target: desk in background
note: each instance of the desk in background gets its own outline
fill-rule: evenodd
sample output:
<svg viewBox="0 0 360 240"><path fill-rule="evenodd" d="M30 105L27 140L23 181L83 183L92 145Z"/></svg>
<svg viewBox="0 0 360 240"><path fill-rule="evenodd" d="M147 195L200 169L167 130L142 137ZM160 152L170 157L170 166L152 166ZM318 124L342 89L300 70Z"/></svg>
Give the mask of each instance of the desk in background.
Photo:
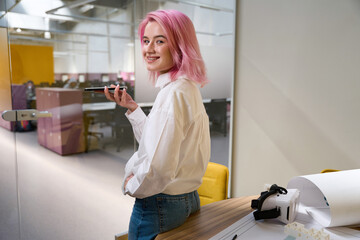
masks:
<svg viewBox="0 0 360 240"><path fill-rule="evenodd" d="M90 136L94 136L98 138L102 136L100 132L93 132L89 131L89 126L98 123L103 123L106 125L110 125L114 130L117 140L122 139L122 132L130 126L127 120L122 118L123 113L119 114L112 120L110 119L112 114L119 113L119 109L124 110L119 107L117 107L115 102L105 101L107 102L85 103L82 106L84 114L85 141L86 151L87 153L90 143ZM210 121L210 129L212 130L221 132L225 136L227 136L228 126L228 107L231 100L223 98L225 99L202 99ZM153 105L153 102L140 102L136 104L138 104L147 116L149 114ZM114 123L116 119L118 122ZM117 147L117 152L119 149Z"/></svg>
<svg viewBox="0 0 360 240"><path fill-rule="evenodd" d="M82 108L83 112L107 110L115 110L116 104L115 102L112 102L108 101L110 102L106 102L90 103L86 103L82 104Z"/></svg>

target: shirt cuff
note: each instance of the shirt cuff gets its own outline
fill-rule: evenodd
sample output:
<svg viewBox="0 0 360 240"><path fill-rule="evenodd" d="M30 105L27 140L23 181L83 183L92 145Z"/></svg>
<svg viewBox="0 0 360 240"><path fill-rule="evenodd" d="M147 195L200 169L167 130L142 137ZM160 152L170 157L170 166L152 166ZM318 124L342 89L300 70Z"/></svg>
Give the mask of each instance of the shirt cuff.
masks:
<svg viewBox="0 0 360 240"><path fill-rule="evenodd" d="M129 193L130 192L125 189L125 184L126 178L132 174L133 174L132 170L134 166L135 161L137 158L137 152L135 152L131 158L130 158L126 164L125 168L125 172L123 181L122 186L122 191L124 195ZM131 178L128 183L129 184L130 180L131 182Z"/></svg>
<svg viewBox="0 0 360 240"><path fill-rule="evenodd" d="M133 124L133 123L137 125L141 123L146 116L145 114L139 106L134 110L134 111L130 113L126 112L125 114L129 121Z"/></svg>
<svg viewBox="0 0 360 240"><path fill-rule="evenodd" d="M133 196L131 190L139 184L137 184L132 181L135 181L135 176L133 176L127 183L126 187L125 184L126 179L124 179L122 186L122 191L124 195L128 195Z"/></svg>
<svg viewBox="0 0 360 240"><path fill-rule="evenodd" d="M126 195L128 193L125 189L125 178L122 184L121 188L123 195Z"/></svg>

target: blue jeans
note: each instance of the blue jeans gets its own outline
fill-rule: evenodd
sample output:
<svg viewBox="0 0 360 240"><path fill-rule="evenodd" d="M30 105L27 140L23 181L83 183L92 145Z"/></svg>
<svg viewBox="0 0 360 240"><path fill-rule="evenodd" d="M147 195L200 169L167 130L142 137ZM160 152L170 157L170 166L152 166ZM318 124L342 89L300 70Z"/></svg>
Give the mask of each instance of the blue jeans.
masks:
<svg viewBox="0 0 360 240"><path fill-rule="evenodd" d="M181 225L185 222L188 216L200 209L200 202L198 193L196 191L184 194L176 195L159 194L142 199L136 199L133 209L130 221L128 235L128 240L147 240L154 239L160 233L168 231Z"/></svg>

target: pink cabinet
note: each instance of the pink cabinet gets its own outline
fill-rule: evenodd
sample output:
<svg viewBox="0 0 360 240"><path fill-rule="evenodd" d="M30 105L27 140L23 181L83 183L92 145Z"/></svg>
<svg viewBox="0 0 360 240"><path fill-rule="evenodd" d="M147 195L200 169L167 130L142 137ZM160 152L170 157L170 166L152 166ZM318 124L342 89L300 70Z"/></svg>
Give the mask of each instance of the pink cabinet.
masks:
<svg viewBox="0 0 360 240"><path fill-rule="evenodd" d="M56 88L36 88L36 99L37 110L42 111L47 111L52 113L52 118L39 118L37 124L38 140L39 144L61 155L65 155L79 153L85 151L82 103L82 90Z"/></svg>

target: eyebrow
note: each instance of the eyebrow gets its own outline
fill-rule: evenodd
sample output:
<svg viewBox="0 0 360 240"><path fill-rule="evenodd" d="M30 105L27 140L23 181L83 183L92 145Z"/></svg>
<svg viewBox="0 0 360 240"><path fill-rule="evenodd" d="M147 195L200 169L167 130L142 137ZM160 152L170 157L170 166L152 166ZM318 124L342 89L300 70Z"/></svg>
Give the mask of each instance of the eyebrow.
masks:
<svg viewBox="0 0 360 240"><path fill-rule="evenodd" d="M154 38L163 38L168 39L163 35L158 35L154 36ZM143 39L146 38L150 38L144 35L143 38Z"/></svg>

